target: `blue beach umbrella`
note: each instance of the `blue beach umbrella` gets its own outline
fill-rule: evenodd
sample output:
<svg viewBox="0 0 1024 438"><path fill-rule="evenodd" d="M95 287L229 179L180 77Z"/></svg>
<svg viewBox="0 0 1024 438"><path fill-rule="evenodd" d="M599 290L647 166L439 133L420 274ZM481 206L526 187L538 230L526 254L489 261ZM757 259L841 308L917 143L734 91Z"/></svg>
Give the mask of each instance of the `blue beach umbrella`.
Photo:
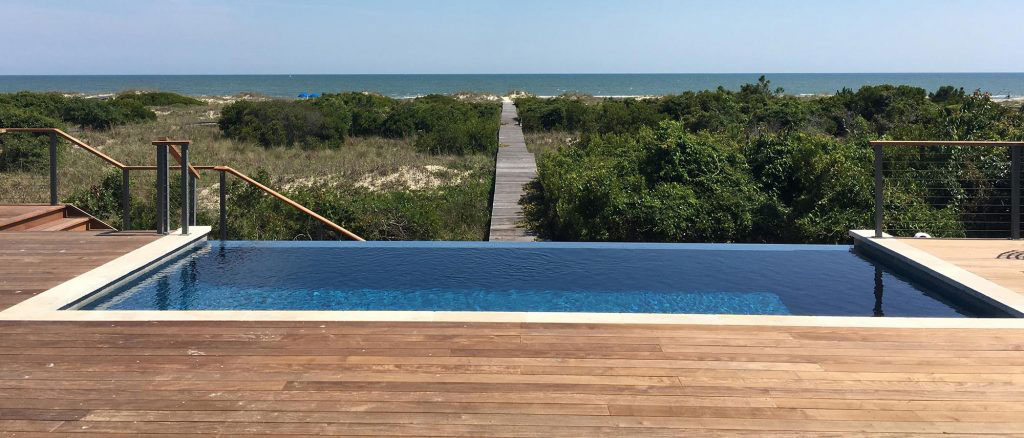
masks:
<svg viewBox="0 0 1024 438"><path fill-rule="evenodd" d="M306 99L310 97L307 93L304 92L300 94L297 97L301 99Z"/></svg>

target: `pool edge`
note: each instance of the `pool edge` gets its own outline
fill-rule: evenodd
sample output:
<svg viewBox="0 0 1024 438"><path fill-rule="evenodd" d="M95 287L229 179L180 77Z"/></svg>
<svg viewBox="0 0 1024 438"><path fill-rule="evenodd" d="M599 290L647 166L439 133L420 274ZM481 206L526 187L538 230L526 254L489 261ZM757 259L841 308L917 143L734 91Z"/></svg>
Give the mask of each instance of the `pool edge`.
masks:
<svg viewBox="0 0 1024 438"><path fill-rule="evenodd" d="M23 320L52 317L54 313L70 312L61 309L93 299L97 294L144 274L151 268L163 262L192 249L198 245L205 244L207 236L212 228L208 226L192 226L190 234L182 235L180 228L151 242L23 301L0 312L0 320Z"/></svg>
<svg viewBox="0 0 1024 438"><path fill-rule="evenodd" d="M1024 318L861 317L700 314L591 313L575 312L373 311L221 311L199 310L194 311L144 310L60 310L98 291L127 280L199 244L205 243L210 227L198 227L188 236L172 233L10 308L0 313L0 320L123 322L132 321L229 321L418 322L600 324L684 324L762 326L922 328L1024 328Z"/></svg>
<svg viewBox="0 0 1024 438"><path fill-rule="evenodd" d="M998 309L1018 318L1024 316L1024 295L1017 293L969 271L939 258L924 251L903 243L900 240L886 234L881 238L875 238L873 230L852 230L848 233L853 239L855 248L864 251L873 257L878 258L912 274L941 284L960 293Z"/></svg>

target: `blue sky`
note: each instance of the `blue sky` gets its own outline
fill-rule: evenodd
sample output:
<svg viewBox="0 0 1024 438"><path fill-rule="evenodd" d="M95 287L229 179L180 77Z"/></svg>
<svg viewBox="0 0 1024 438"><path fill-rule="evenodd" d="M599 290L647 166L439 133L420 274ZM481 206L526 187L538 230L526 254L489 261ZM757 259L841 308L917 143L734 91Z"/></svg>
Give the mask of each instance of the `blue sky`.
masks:
<svg viewBox="0 0 1024 438"><path fill-rule="evenodd" d="M514 1L456 0L273 1L269 0L22 0L0 0L1 74L468 73L881 72L1024 72L1024 0L776 0L649 0L518 0Z"/></svg>

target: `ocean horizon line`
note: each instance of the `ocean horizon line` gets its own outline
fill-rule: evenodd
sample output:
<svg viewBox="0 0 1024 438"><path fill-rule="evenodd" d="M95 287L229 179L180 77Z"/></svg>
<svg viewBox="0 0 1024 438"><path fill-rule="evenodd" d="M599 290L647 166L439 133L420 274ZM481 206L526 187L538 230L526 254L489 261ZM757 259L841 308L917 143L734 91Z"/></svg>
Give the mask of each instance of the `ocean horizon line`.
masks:
<svg viewBox="0 0 1024 438"><path fill-rule="evenodd" d="M155 77L166 76L343 76L507 76L578 75L594 76L609 75L636 75L640 76L657 75L773 75L918 75L941 74L1024 74L1024 71L889 71L843 72L806 72L796 71L790 72L752 71L750 72L543 72L521 73L92 73L70 74L45 73L31 74L0 74L0 77L101 77L109 76L116 77L151 76Z"/></svg>
<svg viewBox="0 0 1024 438"><path fill-rule="evenodd" d="M773 88L782 88L786 94L801 96L833 94L845 88L856 90L866 85L910 85L934 91L943 86L952 86L972 92L977 90L1008 99L1024 95L1024 72L982 72L810 73L756 73L432 73L416 74L412 73L378 74L350 73L328 74L180 74L12 75L0 75L0 92L47 91L92 94L116 93L131 90L159 90L194 96L233 96L247 91L273 97L295 97L303 93L355 91L368 91L391 97L411 97L432 94L450 94L468 92L504 95L514 91L523 91L542 96L555 96L567 93L622 97L671 95L691 91L715 90L720 87L737 91L745 84L755 83L762 74L770 81Z"/></svg>

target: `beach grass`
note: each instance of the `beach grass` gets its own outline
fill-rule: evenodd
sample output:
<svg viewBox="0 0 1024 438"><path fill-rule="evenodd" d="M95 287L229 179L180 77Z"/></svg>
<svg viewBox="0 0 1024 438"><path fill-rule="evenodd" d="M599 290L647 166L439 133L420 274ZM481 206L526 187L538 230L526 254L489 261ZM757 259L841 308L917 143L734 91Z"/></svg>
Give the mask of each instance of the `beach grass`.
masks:
<svg viewBox="0 0 1024 438"><path fill-rule="evenodd" d="M524 133L527 149L537 157L548 151L557 150L575 143L579 138L579 133L568 132L564 131L537 131L533 132L528 132Z"/></svg>
<svg viewBox="0 0 1024 438"><path fill-rule="evenodd" d="M227 165L252 176L262 169L270 176L269 187L288 192L301 191L304 187L327 184L361 186L375 192L411 190L422 191L469 183L468 175L473 175L474 181L493 176L494 157L485 153L459 155L438 155L416 151L413 138L397 139L373 137L350 137L342 147L334 149L315 149L267 147L228 138L222 135L216 123L225 101L213 101L201 106L178 105L152 108L158 116L156 121L116 126L108 130L73 130L69 133L126 165L154 165L155 149L150 142L163 137L193 141L190 151L192 165ZM62 200L99 186L116 168L81 149L62 142L58 169L59 193ZM0 172L0 203L48 203L48 173L37 171ZM215 171L202 172L197 185L199 211L213 214L218 207L218 176ZM151 201L155 192L155 171L133 171L131 184L132 202ZM463 238L480 238L484 235L486 223L462 233ZM486 210L489 199L480 199L481 208ZM446 234L447 238L459 237Z"/></svg>

